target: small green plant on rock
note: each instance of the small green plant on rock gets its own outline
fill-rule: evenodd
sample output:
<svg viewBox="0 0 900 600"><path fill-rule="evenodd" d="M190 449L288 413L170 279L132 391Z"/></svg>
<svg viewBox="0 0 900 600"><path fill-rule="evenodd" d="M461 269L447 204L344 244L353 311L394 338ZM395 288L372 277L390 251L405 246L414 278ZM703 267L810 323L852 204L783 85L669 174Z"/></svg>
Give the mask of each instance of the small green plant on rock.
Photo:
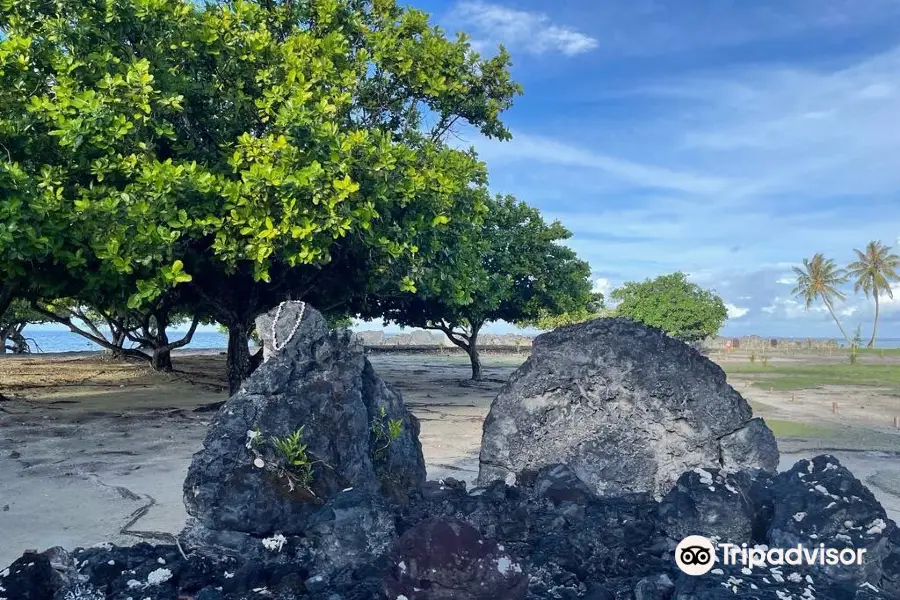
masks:
<svg viewBox="0 0 900 600"><path fill-rule="evenodd" d="M402 419L387 419L386 407L382 406L379 411L378 417L372 421L371 428L375 441L374 459L377 463L385 458L387 450L394 441L399 438L403 430L403 423Z"/></svg>
<svg viewBox="0 0 900 600"><path fill-rule="evenodd" d="M283 437L272 437L272 444L276 452L280 457L291 474L297 478L293 483L298 483L303 487L308 489L313 479L313 463L307 451L308 446L302 442L302 433L305 426L301 426L292 433Z"/></svg>
<svg viewBox="0 0 900 600"><path fill-rule="evenodd" d="M303 424L292 433L282 437L272 436L266 440L257 426L247 432L247 441L246 446L253 456L253 465L258 468L268 470L287 480L289 486L292 491L298 488L305 490L314 496L311 488L314 478L313 466L318 463L329 466L321 461L313 460L308 450L308 445L303 442Z"/></svg>

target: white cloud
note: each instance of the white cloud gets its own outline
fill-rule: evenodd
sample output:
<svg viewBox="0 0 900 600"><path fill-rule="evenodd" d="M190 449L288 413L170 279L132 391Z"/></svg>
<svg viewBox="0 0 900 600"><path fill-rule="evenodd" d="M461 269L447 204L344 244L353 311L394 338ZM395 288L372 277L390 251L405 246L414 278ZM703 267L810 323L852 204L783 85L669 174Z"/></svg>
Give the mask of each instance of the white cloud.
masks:
<svg viewBox="0 0 900 600"><path fill-rule="evenodd" d="M900 134L890 124L900 121L900 90L892 83L900 66L900 46L843 68L828 70L812 68L753 68L676 84L660 95L695 103L694 114L687 119L688 127L681 130L681 150L695 154L697 159L714 157L719 165L736 175L745 177L748 172L763 174L745 193L750 196L766 193L806 192L834 196L839 194L892 193L900 184L900 173L887 158L900 152ZM787 201L787 208L802 198Z"/></svg>
<svg viewBox="0 0 900 600"><path fill-rule="evenodd" d="M730 179L664 168L620 158L591 150L548 137L513 131L513 140L508 142L482 139L475 143L479 154L492 167L505 163L539 163L559 166L584 168L595 172L589 175L594 178L598 177L598 171L622 181L636 186L696 194L711 195L722 193L738 184Z"/></svg>
<svg viewBox="0 0 900 600"><path fill-rule="evenodd" d="M885 315L900 314L900 283L895 283L891 285L892 298L883 294L879 297L880 309L881 314ZM874 303L871 301L865 301L873 307L871 309L874 313Z"/></svg>
<svg viewBox="0 0 900 600"><path fill-rule="evenodd" d="M544 14L524 11L479 1L465 1L457 4L450 18L454 23L458 22L472 35L477 49L485 49L490 45L503 44L508 47L539 55L556 52L569 56L581 54L594 49L598 46L598 41L594 38L570 28L555 24Z"/></svg>
<svg viewBox="0 0 900 600"><path fill-rule="evenodd" d="M611 285L610 280L606 278L601 277L594 280L592 291L594 292L603 294L604 298L609 299L610 294L611 290Z"/></svg>
<svg viewBox="0 0 900 600"><path fill-rule="evenodd" d="M729 319L738 319L744 316L749 312L749 308L740 307L734 304L725 302L725 305L727 309Z"/></svg>
<svg viewBox="0 0 900 600"><path fill-rule="evenodd" d="M813 304L807 311L806 305L793 298L775 297L770 305L761 308L762 311L769 314L780 318L795 319L808 317L813 314L826 312L827 310L824 306L817 304Z"/></svg>
<svg viewBox="0 0 900 600"><path fill-rule="evenodd" d="M791 285L796 283L796 278L789 276L784 276L777 279L776 283L784 285Z"/></svg>
<svg viewBox="0 0 900 600"><path fill-rule="evenodd" d="M848 317L854 315L859 309L859 307L851 304L841 308L836 311L840 317Z"/></svg>
<svg viewBox="0 0 900 600"><path fill-rule="evenodd" d="M539 135L520 125L510 142L478 141L475 148L490 167L493 181L504 179L503 191L514 193L559 218L575 235L568 245L595 265L631 280L679 270L739 273L779 266L772 279L785 287L794 283L788 269L818 250L842 263L852 259L851 250L871 239L891 240L897 237L896 193L900 190L900 172L890 158L900 154L900 131L892 125L900 121L900 92L888 84L900 66L899 48L844 68L737 69L701 79L681 77L673 87L635 91L635 102L650 101L654 116L625 123L587 121L581 129L560 131L542 123ZM865 194L866 202L846 199Z"/></svg>
<svg viewBox="0 0 900 600"><path fill-rule="evenodd" d="M631 0L627 2L593 2L588 17L603 26L599 52L612 59L636 56L676 56L680 53L715 53L717 49L774 41L777 46L794 35L818 35L824 47L826 39L846 39L848 32L858 34L858 28L874 24L884 28L896 23L900 8L896 0L780 0L776 3L766 2L662 2L658 0Z"/></svg>

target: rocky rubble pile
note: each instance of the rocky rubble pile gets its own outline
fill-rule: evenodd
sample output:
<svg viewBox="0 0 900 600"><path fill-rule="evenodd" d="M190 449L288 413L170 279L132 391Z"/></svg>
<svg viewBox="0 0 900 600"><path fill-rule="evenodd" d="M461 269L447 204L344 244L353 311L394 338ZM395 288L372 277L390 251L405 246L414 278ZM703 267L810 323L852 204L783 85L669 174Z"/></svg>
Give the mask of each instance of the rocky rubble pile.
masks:
<svg viewBox="0 0 900 600"><path fill-rule="evenodd" d="M658 468L640 491L601 489L577 460L516 468L514 481L494 480L472 490L453 480L426 483L416 420L407 412L399 395L376 376L357 345L328 330L318 312L287 304L261 322L269 332L267 362L219 412L185 482L185 501L194 519L175 545L98 546L69 552L60 548L24 555L0 574L0 598L7 600L550 600L692 600L724 598L787 600L900 598L900 532L869 491L831 456L820 456L779 474L741 464L690 464L666 486ZM642 393L662 406L666 397L675 405L655 414L685 414L698 432L689 433L702 449L728 422L751 423L742 403L708 365L676 348L675 366L688 381L679 383L674 375L653 384L662 368L652 355L635 353L610 387L621 403ZM867 558L860 567L796 566L750 567L719 562L704 576L682 574L674 560L677 543L688 533L756 550L797 545L865 549ZM572 368L571 389L586 385L590 368L612 369L609 356L599 355L591 367L573 362L564 348L557 369ZM713 388L732 412L711 417L705 431L695 403L706 411L714 406ZM527 366L511 385L526 380L530 369L552 370L541 362ZM650 332L642 349L670 347ZM634 336L635 330L615 324L603 326Z"/></svg>
<svg viewBox="0 0 900 600"><path fill-rule="evenodd" d="M900 598L900 533L865 487L832 457L823 455L776 476L699 469L685 473L660 503L646 493L599 498L564 465L548 466L535 473L525 473L514 488L500 482L469 491L455 481L427 482L405 507L393 506L388 520L373 520L372 496L347 492L337 496L333 518L325 529L261 539L243 556L216 555L193 550L184 558L175 546L96 547L67 553L57 548L42 554L26 554L3 572L0 593L11 600L114 600L239 599L325 600L400 599L591 599L636 598L642 600L736 598L784 600ZM720 564L705 575L695 577L679 572L672 557L676 544L686 532L750 547L790 547L802 542L810 547L866 548L864 567L790 566L759 568ZM346 561L347 553L356 553L354 561Z"/></svg>

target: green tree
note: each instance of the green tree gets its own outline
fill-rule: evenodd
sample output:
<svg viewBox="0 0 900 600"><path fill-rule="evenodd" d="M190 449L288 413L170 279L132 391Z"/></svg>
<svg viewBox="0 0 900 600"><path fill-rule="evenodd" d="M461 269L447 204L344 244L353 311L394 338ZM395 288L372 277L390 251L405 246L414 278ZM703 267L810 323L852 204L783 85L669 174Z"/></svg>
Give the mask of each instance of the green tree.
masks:
<svg viewBox="0 0 900 600"><path fill-rule="evenodd" d="M45 322L46 318L32 308L29 302L21 299L12 299L7 305L5 310L0 314L0 354L10 351L16 354L22 354L30 352L28 341L24 334L24 330L28 324L36 324Z"/></svg>
<svg viewBox="0 0 900 600"><path fill-rule="evenodd" d="M876 339L880 307L880 296L884 295L892 299L894 294L890 283L900 280L898 272L900 268L900 256L891 252L891 247L885 245L879 241L870 241L864 251L854 249L858 259L848 265L848 277L853 280L855 293L862 290L867 298L871 296L874 300L875 310L871 337L867 343L867 347L873 347Z"/></svg>
<svg viewBox="0 0 900 600"><path fill-rule="evenodd" d="M591 302L590 266L561 243L572 235L558 222L546 223L537 210L509 196L484 201L487 208L482 215L450 225L446 239L435 239L440 248L433 261L426 264L416 292L377 299L367 308L369 317L378 316L400 325L441 331L456 345L466 351L470 359L473 381L482 379L482 368L477 344L480 331L486 323L501 320L511 323L534 321L542 315L552 315L581 310Z"/></svg>
<svg viewBox="0 0 900 600"><path fill-rule="evenodd" d="M544 309L536 320L519 322L523 326L531 326L541 330L550 330L569 325L580 323L598 318L614 316L616 310L605 306L605 299L602 293L594 292L588 304L573 311L560 314L554 314Z"/></svg>
<svg viewBox="0 0 900 600"><path fill-rule="evenodd" d="M97 300L87 304L75 299L61 299L50 302L35 301L32 305L34 310L46 320L51 320L66 326L70 331L87 339L108 351L115 358L147 361L154 370L170 373L173 369L171 352L190 343L197 327L203 319L200 314L189 314L175 310L178 299L178 292L170 290L143 304L141 310L128 308L123 300L117 303L108 300L104 303ZM170 340L167 330L169 326L190 321L189 328L185 335L176 340Z"/></svg>
<svg viewBox="0 0 900 600"><path fill-rule="evenodd" d="M727 319L727 310L722 299L714 293L688 281L684 273L678 272L640 282L628 282L613 291L611 297L618 301L615 314L662 330L669 335L689 343L698 342L710 336L715 336Z"/></svg>
<svg viewBox="0 0 900 600"><path fill-rule="evenodd" d="M229 327L228 380L233 392L253 367L247 343L256 316L284 299L304 299L329 312L355 313L354 305L371 294L413 290L432 237L450 222L478 211L477 197L459 192L486 184L486 169L473 153L444 143L457 124L467 123L490 138L510 137L499 118L521 89L509 79L507 53L482 60L463 36L451 41L420 11L398 7L393 0L245 0L199 3L182 0L2 0L0 55L0 194L18 224L11 234L0 229L0 267L22 276L38 269L52 274L41 281L69 280L65 293L41 291L42 297L90 297L84 290L124 274L137 280L127 306L137 310L174 287L187 287L203 313ZM48 225L39 225L41 214L53 215Z"/></svg>
<svg viewBox="0 0 900 600"><path fill-rule="evenodd" d="M852 346L852 342L840 322L834 310L834 304L835 300L843 301L847 296L838 288L848 281L848 276L845 271L837 266L834 260L825 258L822 253L817 253L810 259L804 259L802 267L793 267L797 283L792 293L803 300L808 311L817 299L821 300L831 315L847 343Z"/></svg>
<svg viewBox="0 0 900 600"><path fill-rule="evenodd" d="M115 358L124 359L130 355L125 346L128 339L128 332L138 326L137 321L132 318L129 311L107 307L97 308L86 306L78 300L70 298L62 298L49 301L32 301L32 309L44 319L64 325L72 332L102 347ZM102 331L105 325L106 331Z"/></svg>

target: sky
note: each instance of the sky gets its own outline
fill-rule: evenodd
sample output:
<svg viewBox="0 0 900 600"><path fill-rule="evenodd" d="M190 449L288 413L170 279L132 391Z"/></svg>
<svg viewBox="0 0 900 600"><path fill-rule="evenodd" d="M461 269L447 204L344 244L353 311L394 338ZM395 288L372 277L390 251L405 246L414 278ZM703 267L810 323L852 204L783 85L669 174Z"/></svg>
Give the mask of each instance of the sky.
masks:
<svg viewBox="0 0 900 600"><path fill-rule="evenodd" d="M900 0L656 0L476 1L421 0L414 3L450 34L465 30L478 50L489 56L502 43L513 57L513 76L525 89L504 119L514 135L511 142L486 141L473 131L460 131L462 141L475 147L489 168L493 192L510 193L539 208L548 219L560 219L574 234L569 244L591 265L597 290L607 291L623 283L681 270L698 284L716 291L730 308L725 335L838 337L839 332L823 306L808 311L792 297L792 266L819 251L845 265L872 239L900 246ZM848 289L848 299L837 308L848 332L862 324L864 337L871 331L872 302ZM900 337L900 285L882 307L881 337Z"/></svg>
<svg viewBox="0 0 900 600"><path fill-rule="evenodd" d="M570 245L591 265L596 288L604 293L621 284L680 270L723 297L731 315L722 334L800 337L837 337L839 332L821 305L808 311L793 296L792 266L819 251L845 265L872 239L900 247L900 0L567 0L561 3L538 0L417 0L413 5L430 13L433 22L452 34L465 30L478 50L490 56L501 42L513 56L513 77L524 86L524 94L504 117L514 136L510 142L487 141L472 131L460 130L461 143L474 146L489 168L493 192L514 194L573 231ZM848 289L848 300L837 307L848 332L862 324L864 337L871 329L872 303ZM900 337L900 285L893 300L884 299L880 330L883 337ZM509 331L510 326L496 323L489 331Z"/></svg>

